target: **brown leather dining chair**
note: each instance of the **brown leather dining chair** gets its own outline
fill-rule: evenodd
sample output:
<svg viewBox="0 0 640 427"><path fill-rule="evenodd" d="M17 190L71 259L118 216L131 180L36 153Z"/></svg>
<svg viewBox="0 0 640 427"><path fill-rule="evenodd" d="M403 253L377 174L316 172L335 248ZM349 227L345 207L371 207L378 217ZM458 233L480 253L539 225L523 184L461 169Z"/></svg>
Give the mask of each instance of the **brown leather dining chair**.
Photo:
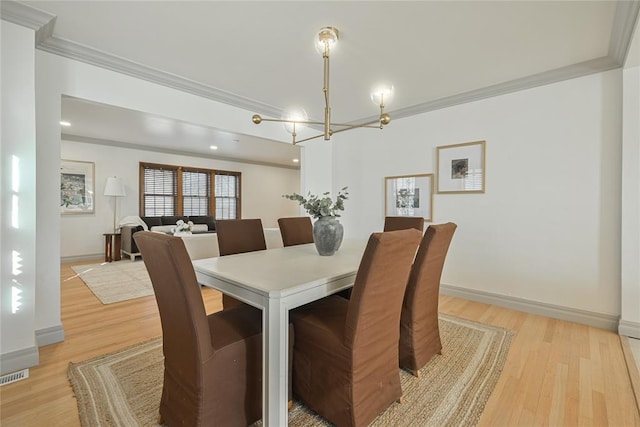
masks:
<svg viewBox="0 0 640 427"><path fill-rule="evenodd" d="M384 226L384 231L393 231L414 228L422 232L424 225L424 217L408 217L386 216Z"/></svg>
<svg viewBox="0 0 640 427"><path fill-rule="evenodd" d="M422 239L412 267L403 302L400 325L399 360L400 366L419 377L419 371L436 353L440 353L442 348L439 332L438 315L439 290L441 277L446 256L457 225L450 223L429 226Z"/></svg>
<svg viewBox="0 0 640 427"><path fill-rule="evenodd" d="M215 222L220 256L230 255L261 250L266 250L266 243L263 229L261 219L231 219L227 220L219 220ZM244 305L244 303L223 293L222 298L222 304L224 309L240 305Z"/></svg>
<svg viewBox="0 0 640 427"><path fill-rule="evenodd" d="M291 311L291 319L295 328L293 389L294 397L332 423L341 426L365 426L402 396L398 363L398 349L400 310L411 265L422 234L416 230L404 230L385 233L375 233L371 235L357 271L350 301L334 294Z"/></svg>
<svg viewBox="0 0 640 427"><path fill-rule="evenodd" d="M141 252L152 283L159 311L162 328L164 363L164 381L159 411L161 422L169 426L246 426L260 419L262 412L262 322L260 310L247 306L237 307L207 315L194 270L182 239L164 234L142 231L135 234L134 238Z"/></svg>
<svg viewBox="0 0 640 427"><path fill-rule="evenodd" d="M278 221L284 247L296 245L312 243L314 242L313 231L313 226L310 217L288 217L284 218L279 218Z"/></svg>

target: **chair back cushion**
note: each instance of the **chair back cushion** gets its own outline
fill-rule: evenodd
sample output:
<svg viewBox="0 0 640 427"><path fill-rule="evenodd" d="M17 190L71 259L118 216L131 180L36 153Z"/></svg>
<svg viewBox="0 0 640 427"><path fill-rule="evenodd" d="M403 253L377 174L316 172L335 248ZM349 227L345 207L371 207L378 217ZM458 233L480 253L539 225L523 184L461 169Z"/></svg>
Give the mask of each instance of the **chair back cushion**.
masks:
<svg viewBox="0 0 640 427"><path fill-rule="evenodd" d="M260 219L232 219L228 220L219 220L215 222L220 256L230 255L261 250L266 250L266 244L264 230ZM244 303L224 293L222 296L223 309L227 309L236 306L243 305Z"/></svg>
<svg viewBox="0 0 640 427"><path fill-rule="evenodd" d="M397 344L399 337L399 329L400 311L411 266L422 234L414 229L372 234L363 255L352 290L345 327L345 345L353 350L355 359L355 353L362 350L373 354L386 351Z"/></svg>
<svg viewBox="0 0 640 427"><path fill-rule="evenodd" d="M261 219L238 219L236 220L220 220L216 221L216 227L220 256L249 252L266 249L266 244Z"/></svg>
<svg viewBox="0 0 640 427"><path fill-rule="evenodd" d="M424 225L424 217L398 217L388 216L385 217L384 232L393 231L414 228L422 232Z"/></svg>
<svg viewBox="0 0 640 427"><path fill-rule="evenodd" d="M165 361L165 369L175 372L179 372L184 378L197 380L197 368L201 361L209 358L213 353L208 322L203 300L191 261L181 238L148 231L142 231L135 234L134 238L141 252L146 267L152 282L161 320Z"/></svg>
<svg viewBox="0 0 640 427"><path fill-rule="evenodd" d="M313 226L310 217L288 217L286 218L279 218L278 222L284 246L288 246L312 243L314 242L313 231Z"/></svg>
<svg viewBox="0 0 640 427"><path fill-rule="evenodd" d="M405 294L401 316L400 353L401 366L414 370L420 369L440 348L427 348L435 346L440 347L440 343L438 323L438 305L440 281L446 256L457 225L450 222L445 224L431 225L427 228L418 250L410 275Z"/></svg>

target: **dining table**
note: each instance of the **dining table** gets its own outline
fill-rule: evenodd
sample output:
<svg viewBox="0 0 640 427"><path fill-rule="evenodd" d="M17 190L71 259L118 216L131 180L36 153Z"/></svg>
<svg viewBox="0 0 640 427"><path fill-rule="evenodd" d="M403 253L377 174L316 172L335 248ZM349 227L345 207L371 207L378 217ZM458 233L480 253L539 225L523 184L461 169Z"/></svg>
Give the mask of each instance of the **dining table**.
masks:
<svg viewBox="0 0 640 427"><path fill-rule="evenodd" d="M211 287L262 310L263 334L263 424L267 426L286 426L288 421L288 361L289 310L322 298L353 286L354 281L367 241L363 240L345 239L337 252L330 256L319 256L314 243L194 260L193 264L199 284Z"/></svg>

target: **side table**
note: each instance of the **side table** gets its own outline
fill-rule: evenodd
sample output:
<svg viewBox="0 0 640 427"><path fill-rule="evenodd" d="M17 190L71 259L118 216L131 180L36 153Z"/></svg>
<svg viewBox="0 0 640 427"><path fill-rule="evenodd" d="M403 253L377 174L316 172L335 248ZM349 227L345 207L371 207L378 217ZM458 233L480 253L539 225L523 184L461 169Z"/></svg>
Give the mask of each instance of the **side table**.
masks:
<svg viewBox="0 0 640 427"><path fill-rule="evenodd" d="M105 236L105 262L119 261L121 258L121 233L104 233L103 236Z"/></svg>

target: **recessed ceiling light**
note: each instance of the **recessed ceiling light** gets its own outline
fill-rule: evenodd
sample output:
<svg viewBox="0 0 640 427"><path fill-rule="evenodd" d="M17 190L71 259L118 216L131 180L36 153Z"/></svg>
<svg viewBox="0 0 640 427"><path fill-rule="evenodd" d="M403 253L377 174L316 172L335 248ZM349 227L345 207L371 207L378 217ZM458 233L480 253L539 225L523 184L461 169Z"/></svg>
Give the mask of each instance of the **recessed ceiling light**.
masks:
<svg viewBox="0 0 640 427"><path fill-rule="evenodd" d="M295 158L291 160L295 163L298 163L299 161L299 159Z"/></svg>
<svg viewBox="0 0 640 427"><path fill-rule="evenodd" d="M71 126L71 123L67 121L61 121L58 123L62 126L66 127Z"/></svg>
<svg viewBox="0 0 640 427"><path fill-rule="evenodd" d="M209 148L212 150L217 150L218 148L217 146L213 145L212 144Z"/></svg>

